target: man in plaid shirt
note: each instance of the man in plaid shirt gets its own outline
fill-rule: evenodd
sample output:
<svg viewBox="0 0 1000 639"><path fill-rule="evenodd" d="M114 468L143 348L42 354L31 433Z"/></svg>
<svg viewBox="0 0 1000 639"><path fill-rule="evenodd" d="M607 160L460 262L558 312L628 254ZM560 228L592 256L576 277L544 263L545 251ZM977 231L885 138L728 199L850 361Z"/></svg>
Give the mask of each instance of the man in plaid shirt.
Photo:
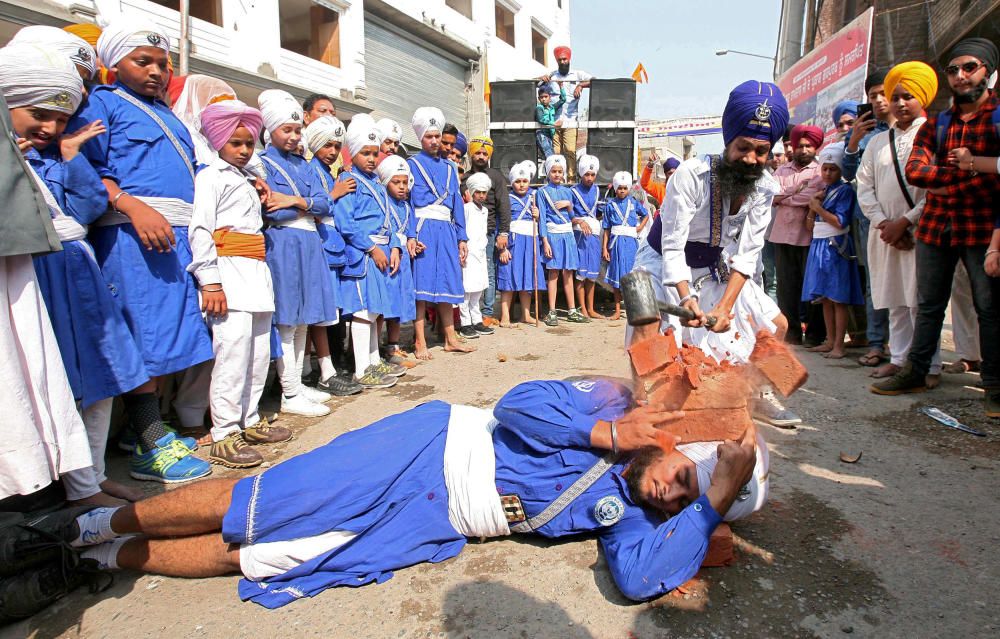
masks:
<svg viewBox="0 0 1000 639"><path fill-rule="evenodd" d="M917 281L919 305L915 332L907 363L896 375L872 386L873 393L888 395L924 391L931 359L938 345L956 263L961 260L969 274L978 318L983 359L981 369L987 416L1000 418L1000 278L987 276L984 265L996 221L1000 191L1000 174L978 172L970 155L980 159L1000 157L1000 137L994 113L1000 104L996 94L987 87L987 80L997 67L999 50L991 41L981 38L971 38L959 42L950 53L945 71L955 104L949 110L929 119L917 133L906 169L906 177L910 184L928 189L925 206L916 230Z"/></svg>

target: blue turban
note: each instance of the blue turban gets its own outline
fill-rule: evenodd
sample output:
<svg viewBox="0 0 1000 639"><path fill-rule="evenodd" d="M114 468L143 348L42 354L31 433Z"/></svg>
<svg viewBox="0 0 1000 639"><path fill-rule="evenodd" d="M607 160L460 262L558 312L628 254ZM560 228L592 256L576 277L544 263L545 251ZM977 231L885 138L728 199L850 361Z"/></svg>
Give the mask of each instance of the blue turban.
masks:
<svg viewBox="0 0 1000 639"><path fill-rule="evenodd" d="M845 114L850 114L856 118L857 117L859 102L854 100L842 100L833 107L832 115L834 127L838 125L842 116Z"/></svg>
<svg viewBox="0 0 1000 639"><path fill-rule="evenodd" d="M465 156L468 150L468 141L466 137L462 132L458 132L456 136L456 140L454 146L454 148L460 151L463 157Z"/></svg>
<svg viewBox="0 0 1000 639"><path fill-rule="evenodd" d="M663 168L665 172L677 169L680 165L680 161L676 158L670 157L663 164Z"/></svg>
<svg viewBox="0 0 1000 639"><path fill-rule="evenodd" d="M722 116L723 141L727 145L737 137L743 136L758 140L769 141L772 145L782 138L790 117L786 100L778 87L772 83L753 81L748 81L739 85L731 92Z"/></svg>

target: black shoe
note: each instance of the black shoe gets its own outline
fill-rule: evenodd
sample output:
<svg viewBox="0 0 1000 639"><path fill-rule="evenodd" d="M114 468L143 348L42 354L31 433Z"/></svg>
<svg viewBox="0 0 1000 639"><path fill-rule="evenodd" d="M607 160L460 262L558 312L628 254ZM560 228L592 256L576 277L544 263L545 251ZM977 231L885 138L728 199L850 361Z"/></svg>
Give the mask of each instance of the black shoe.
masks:
<svg viewBox="0 0 1000 639"><path fill-rule="evenodd" d="M66 555L60 559L10 577L0 579L0 624L4 624L34 615L83 584L89 584L92 594L107 589L114 582L111 575L98 569L97 562L91 559L81 559L69 548Z"/></svg>
<svg viewBox="0 0 1000 639"><path fill-rule="evenodd" d="M902 394L923 392L927 390L926 381L926 374L921 374L914 371L911 362L906 362L903 367L894 375L881 381L874 383L870 386L870 391L875 394L892 396Z"/></svg>
<svg viewBox="0 0 1000 639"><path fill-rule="evenodd" d="M363 388L361 385L352 380L337 376L331 376L331 377L316 384L316 388L322 391L336 396L343 397L350 396L362 392Z"/></svg>
<svg viewBox="0 0 1000 639"><path fill-rule="evenodd" d="M320 379L321 374L318 365L312 369L309 374L301 376L301 383L306 386L316 386Z"/></svg>
<svg viewBox="0 0 1000 639"><path fill-rule="evenodd" d="M0 576L14 575L32 567L47 563L72 550L69 544L80 534L76 521L77 517L95 508L93 505L64 509L31 518L25 518L0 530Z"/></svg>
<svg viewBox="0 0 1000 639"><path fill-rule="evenodd" d="M471 326L463 326L458 329L458 334L467 339L475 339L479 338L479 333Z"/></svg>
<svg viewBox="0 0 1000 639"><path fill-rule="evenodd" d="M476 324L472 327L475 332L480 335L491 335L495 333L495 329L487 326L482 322Z"/></svg>

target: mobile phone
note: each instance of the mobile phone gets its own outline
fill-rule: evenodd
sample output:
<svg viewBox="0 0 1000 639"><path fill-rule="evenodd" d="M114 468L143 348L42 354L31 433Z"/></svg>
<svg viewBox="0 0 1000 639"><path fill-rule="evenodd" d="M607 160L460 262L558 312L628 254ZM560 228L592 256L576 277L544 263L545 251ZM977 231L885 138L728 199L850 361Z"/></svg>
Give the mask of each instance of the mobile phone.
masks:
<svg viewBox="0 0 1000 639"><path fill-rule="evenodd" d="M859 119L867 113L872 113L873 108L871 103L862 103L858 105L857 112L857 118Z"/></svg>

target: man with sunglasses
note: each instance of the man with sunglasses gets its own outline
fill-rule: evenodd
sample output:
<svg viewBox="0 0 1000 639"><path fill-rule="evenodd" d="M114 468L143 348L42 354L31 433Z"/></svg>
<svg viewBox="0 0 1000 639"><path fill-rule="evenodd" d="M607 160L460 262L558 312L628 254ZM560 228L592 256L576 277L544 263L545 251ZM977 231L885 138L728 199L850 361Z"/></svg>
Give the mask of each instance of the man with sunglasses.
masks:
<svg viewBox="0 0 1000 639"><path fill-rule="evenodd" d="M970 38L957 43L950 53L945 71L953 97L954 106L928 120L917 133L906 169L907 180L913 186L928 189L925 207L917 225L916 237L917 284L919 304L914 336L907 363L896 375L872 386L873 392L890 395L925 391L925 378L938 343L956 266L960 260L968 272L978 317L982 356L981 370L987 416L1000 419L1000 279L987 276L984 264L996 220L996 204L1000 195L1000 175L977 172L974 162L956 163L949 161L949 153L964 148L975 157L996 158L1000 153L1000 120L997 116L998 98L988 87L988 80L997 68L999 55L995 43L983 38Z"/></svg>

